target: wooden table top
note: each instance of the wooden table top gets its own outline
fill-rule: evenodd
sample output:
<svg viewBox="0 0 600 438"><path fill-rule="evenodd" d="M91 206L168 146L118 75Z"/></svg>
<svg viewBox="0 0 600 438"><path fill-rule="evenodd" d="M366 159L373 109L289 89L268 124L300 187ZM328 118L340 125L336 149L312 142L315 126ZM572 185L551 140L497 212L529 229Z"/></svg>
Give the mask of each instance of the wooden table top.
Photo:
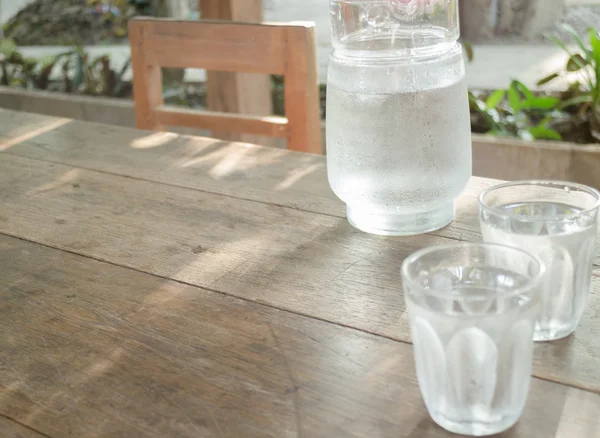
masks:
<svg viewBox="0 0 600 438"><path fill-rule="evenodd" d="M457 220L444 230L419 237L385 238L361 233L346 223L343 204L329 191L324 157L215 140L143 131L0 110L0 437L275 437L352 437L437 438L454 436L434 425L427 415L418 389L399 272L402 260L416 249L433 244L479 239L476 196L495 181L474 178L457 205ZM567 340L536 345L532 389L522 421L503 438L600 438L600 268L595 269L588 307L578 332Z"/></svg>

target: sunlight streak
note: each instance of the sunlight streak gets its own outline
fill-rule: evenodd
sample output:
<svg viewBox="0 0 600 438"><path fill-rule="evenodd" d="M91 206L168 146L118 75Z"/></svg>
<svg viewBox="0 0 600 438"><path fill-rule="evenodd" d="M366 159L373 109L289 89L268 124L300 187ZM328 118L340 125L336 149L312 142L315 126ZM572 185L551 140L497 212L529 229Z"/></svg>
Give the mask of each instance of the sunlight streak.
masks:
<svg viewBox="0 0 600 438"><path fill-rule="evenodd" d="M196 167L213 162L223 161L233 154L240 153L240 146L244 147L242 154L244 155L244 160L237 165L237 171L241 171L268 164L275 162L282 154L282 150L256 147L256 145L245 143L227 143L220 141L216 143L221 143L217 149L211 150L215 143L210 144L204 145L199 143L197 139L192 139L188 144L181 158L174 163L170 168L185 168ZM203 151L209 150L210 152L203 154Z"/></svg>
<svg viewBox="0 0 600 438"><path fill-rule="evenodd" d="M71 169L53 181L31 190L28 194L37 194L46 192L60 187L66 184L71 183L79 177L80 171L79 169Z"/></svg>
<svg viewBox="0 0 600 438"><path fill-rule="evenodd" d="M214 178L218 179L240 169L239 163L247 154L249 149L238 149L238 150L231 152L221 159L218 163L214 165L212 169L207 173Z"/></svg>
<svg viewBox="0 0 600 438"><path fill-rule="evenodd" d="M124 351L122 347L117 347L106 359L101 359L91 365L85 370L84 375L88 377L83 379L82 378L81 383L82 383L90 379L89 378L101 376L109 370L117 363L121 356Z"/></svg>
<svg viewBox="0 0 600 438"><path fill-rule="evenodd" d="M314 172L323 166L321 163L317 163L310 166L292 171L286 179L278 184L275 188L276 191L286 190L296 183L301 179Z"/></svg>
<svg viewBox="0 0 600 438"><path fill-rule="evenodd" d="M4 151L9 149L11 147L29 140L40 135L60 127L72 121L69 119L61 119L59 120L55 120L43 126L33 130L27 132L14 138L6 140L0 140L0 151Z"/></svg>
<svg viewBox="0 0 600 438"><path fill-rule="evenodd" d="M169 132L158 132L148 136L134 140L130 144L131 147L137 149L146 149L158 147L164 145L174 139L178 137L178 134L173 133Z"/></svg>

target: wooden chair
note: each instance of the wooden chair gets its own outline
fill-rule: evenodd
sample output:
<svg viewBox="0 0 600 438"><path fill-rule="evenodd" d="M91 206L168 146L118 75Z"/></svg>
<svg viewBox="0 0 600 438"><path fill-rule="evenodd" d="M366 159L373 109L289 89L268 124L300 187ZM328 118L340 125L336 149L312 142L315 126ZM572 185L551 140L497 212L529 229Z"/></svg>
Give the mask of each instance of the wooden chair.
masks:
<svg viewBox="0 0 600 438"><path fill-rule="evenodd" d="M237 23L222 21L185 21L142 17L131 20L129 24L129 39L131 47L134 79L134 92L137 128L163 131L166 126L181 126L218 131L286 138L288 149L322 154L321 143L319 95L316 60L315 23L261 24ZM162 95L162 82L161 67L176 68L202 68L215 71L278 74L284 76L284 93L286 118L273 116L256 116L182 109L165 106Z"/></svg>

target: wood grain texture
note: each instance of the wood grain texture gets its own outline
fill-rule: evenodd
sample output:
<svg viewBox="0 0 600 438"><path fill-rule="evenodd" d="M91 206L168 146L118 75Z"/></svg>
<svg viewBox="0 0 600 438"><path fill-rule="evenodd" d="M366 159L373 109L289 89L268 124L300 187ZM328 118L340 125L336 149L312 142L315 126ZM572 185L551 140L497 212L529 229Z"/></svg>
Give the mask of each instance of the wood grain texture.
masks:
<svg viewBox="0 0 600 438"><path fill-rule="evenodd" d="M167 126L183 126L193 128L200 126L210 126L217 130L251 134L259 136L286 137L287 133L288 118L273 116L253 116L212 112L165 106L159 106L154 110L155 116L159 124Z"/></svg>
<svg viewBox="0 0 600 438"><path fill-rule="evenodd" d="M0 411L0 435L4 438L48 438L48 436L44 434L37 432L10 419L2 416L2 414ZM0 386L0 398L2 395L2 389Z"/></svg>
<svg viewBox="0 0 600 438"><path fill-rule="evenodd" d="M174 68L198 68L218 71L263 73L264 74L285 74L286 42L285 37L288 25L282 24L257 24L238 22L229 22L205 20L201 21L191 21L161 18L137 17L128 22L131 30L144 29L144 36L148 55L152 61L163 67Z"/></svg>
<svg viewBox="0 0 600 438"><path fill-rule="evenodd" d="M231 132L240 133L248 126L252 127L247 134L264 135L271 131L258 130L264 123L251 117L241 120L245 116L229 117L215 114L211 117L190 117L190 111L181 112L156 110L163 103L155 104L151 96L161 91L152 73L163 67L176 68L204 68L211 71L281 74L285 79L287 124L275 126L278 138L285 134L288 149L300 151L321 153L320 138L320 117L317 76L315 29L314 23L301 23L258 24L207 20L191 21L137 17L129 22L130 42L132 49L136 107L141 109L139 119L143 117L142 124L136 125L143 129L164 130L164 124L190 126L193 120L195 128L219 131L229 123ZM237 92L237 87L229 91ZM269 91L266 98L272 97ZM270 114L257 114L264 117ZM135 86L136 77L140 79ZM149 126L152 121L156 126ZM179 123L178 116L183 119Z"/></svg>
<svg viewBox="0 0 600 438"><path fill-rule="evenodd" d="M408 345L187 286L8 237L0 236L0 348L10 354L0 355L0 413L55 438L78 437L128 438L133 437L328 437L449 438L453 436L433 424L423 407L414 373L412 350ZM595 438L599 429L600 395L534 379L527 408L519 425L501 436L508 438Z"/></svg>
<svg viewBox="0 0 600 438"><path fill-rule="evenodd" d="M147 28L142 26L131 26L128 33L131 51L131 63L134 74L133 87L136 118L136 127L143 129L164 130L165 126L158 121L154 112L153 108L161 106L164 102L162 88L162 72L160 66L150 58L149 33Z"/></svg>
<svg viewBox="0 0 600 438"><path fill-rule="evenodd" d="M429 235L392 239L369 235L355 230L344 219L257 202L113 175L6 154L0 162L0 232L167 278L206 288L248 300L403 341L410 341L399 273L402 260L416 250L426 246L452 242L446 238ZM535 360L535 376L594 391L600 392L600 322L599 284L596 270L587 311L577 334L566 341L537 346Z"/></svg>
<svg viewBox="0 0 600 438"><path fill-rule="evenodd" d="M127 128L87 122L77 122L40 115L10 111L0 109L0 150L12 154L45 160L199 190L222 194L227 196L280 205L296 209L345 218L345 206L328 187L325 157L226 142L208 138L149 133ZM456 220L447 227L430 234L465 241L481 241L477 200L481 191L500 182L492 179L473 177L456 204ZM600 250L595 263L600 266ZM35 134L42 125L42 132Z"/></svg>
<svg viewBox="0 0 600 438"><path fill-rule="evenodd" d="M53 127L53 123L69 120L28 113L0 110L0 149L12 154L41 159L200 190L256 201L276 204L296 209L345 218L345 206L330 190L327 178L325 157L232 143L206 138L151 133L122 127L76 121ZM431 234L469 241L481 240L477 210L477 198L482 190L498 182L482 178L473 178L456 204L456 219L449 227ZM41 125L53 128L32 136Z"/></svg>
<svg viewBox="0 0 600 438"><path fill-rule="evenodd" d="M251 73L237 73L217 71L207 71L207 107L210 111L267 116L273 114L272 89L272 84L270 76ZM263 0L199 0L199 9L203 18L208 19L258 23L263 22ZM264 137L234 134L224 131L212 130L212 136L221 139L232 141L241 141L260 144L267 146L273 146L273 139Z"/></svg>
<svg viewBox="0 0 600 438"><path fill-rule="evenodd" d="M319 154L323 153L321 142L321 118L319 85L317 71L316 47L317 43L316 30L314 26L305 28L299 27L288 27L286 37L288 58L286 64L284 90L286 115L290 121L287 137L288 149Z"/></svg>

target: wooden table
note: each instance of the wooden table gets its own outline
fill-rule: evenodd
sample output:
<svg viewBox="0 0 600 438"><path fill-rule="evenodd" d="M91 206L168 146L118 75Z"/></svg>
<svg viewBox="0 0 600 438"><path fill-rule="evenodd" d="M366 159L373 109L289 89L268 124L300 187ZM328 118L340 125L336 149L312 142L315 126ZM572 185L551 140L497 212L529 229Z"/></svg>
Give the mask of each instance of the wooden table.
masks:
<svg viewBox="0 0 600 438"><path fill-rule="evenodd" d="M400 264L408 254L427 245L479 238L475 196L493 181L474 178L459 201L456 222L444 230L419 237L385 238L364 234L352 228L344 219L344 207L328 188L324 157L164 133L155 133L0 110L0 437L359 437L432 438L453 436L434 425L427 415L418 390L399 273ZM537 345L531 395L522 421L505 438L600 438L600 287L596 268L588 307L577 334L563 341Z"/></svg>

